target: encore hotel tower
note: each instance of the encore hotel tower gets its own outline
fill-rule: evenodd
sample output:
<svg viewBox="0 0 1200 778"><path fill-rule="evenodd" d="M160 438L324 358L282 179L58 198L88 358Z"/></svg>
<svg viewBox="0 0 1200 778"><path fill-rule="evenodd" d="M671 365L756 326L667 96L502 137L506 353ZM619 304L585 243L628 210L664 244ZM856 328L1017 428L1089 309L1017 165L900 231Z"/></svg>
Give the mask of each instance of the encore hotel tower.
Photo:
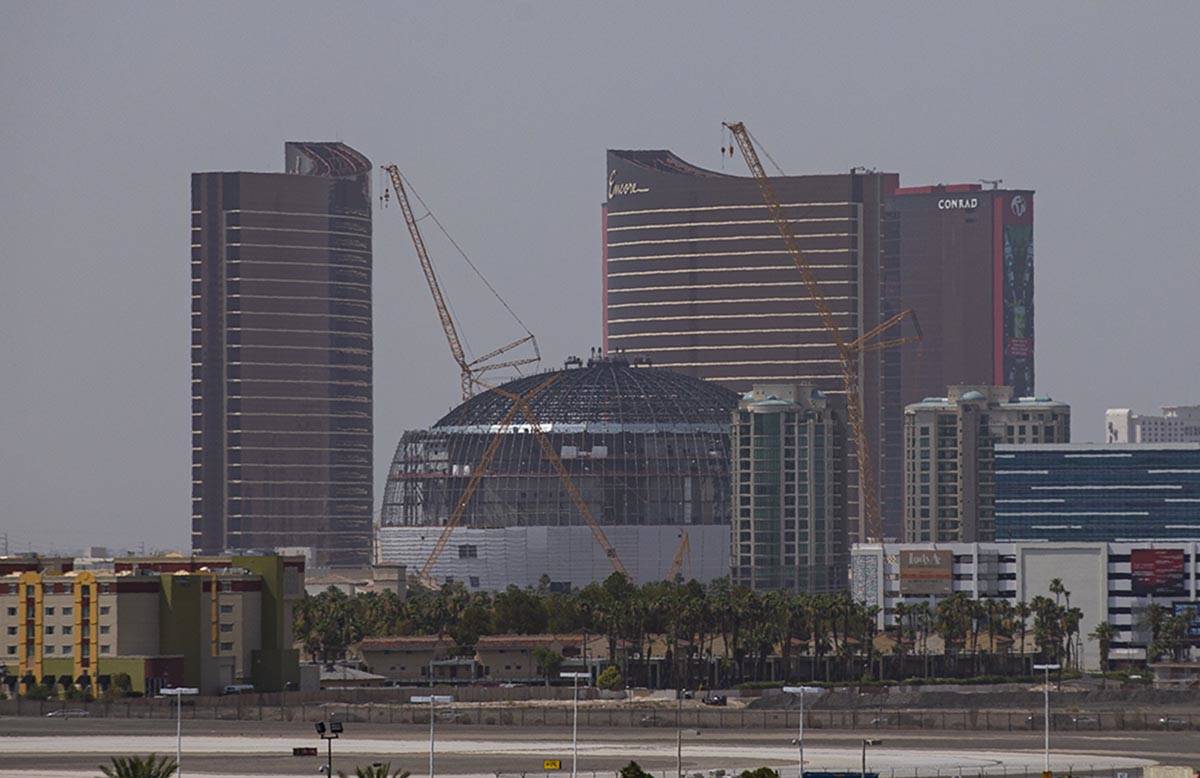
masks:
<svg viewBox="0 0 1200 778"><path fill-rule="evenodd" d="M372 331L371 308L372 234L369 160L342 143L286 143L284 173L217 172L193 174L191 182L192 372L192 547L198 553L297 547L312 548L316 564L361 565L369 563L372 525Z"/></svg>
<svg viewBox="0 0 1200 778"><path fill-rule="evenodd" d="M743 393L757 383L808 383L833 396L844 394L836 347L821 322L753 179L699 168L665 150L609 151L607 157L607 199L604 210L604 333L606 350L646 355L658 366L711 380ZM805 255L847 340L852 340L898 310L898 269L884 258L884 199L898 186L897 174L852 172L847 174L777 177L772 181ZM903 446L899 353L875 352L863 356L860 367L865 422L880 484L886 535L899 534L899 503ZM850 541L859 539L857 472L854 456L847 454Z"/></svg>

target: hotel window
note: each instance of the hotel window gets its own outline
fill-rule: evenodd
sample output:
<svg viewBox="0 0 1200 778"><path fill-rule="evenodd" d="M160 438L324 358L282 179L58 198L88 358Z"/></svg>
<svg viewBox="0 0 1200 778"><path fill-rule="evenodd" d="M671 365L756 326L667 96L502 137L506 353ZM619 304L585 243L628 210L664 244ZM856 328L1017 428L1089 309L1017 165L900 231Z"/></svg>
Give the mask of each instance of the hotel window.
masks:
<svg viewBox="0 0 1200 778"><path fill-rule="evenodd" d="M45 615L50 616L55 615L55 607L49 606L44 608Z"/></svg>
<svg viewBox="0 0 1200 778"><path fill-rule="evenodd" d="M234 651L234 644L231 642L223 642L219 644L219 651Z"/></svg>
<svg viewBox="0 0 1200 778"><path fill-rule="evenodd" d="M111 644L100 644L100 654L111 654Z"/></svg>
<svg viewBox="0 0 1200 778"><path fill-rule="evenodd" d="M110 606L100 606L99 611L99 615L104 616L109 614L111 609Z"/></svg>
<svg viewBox="0 0 1200 778"><path fill-rule="evenodd" d="M220 623L220 632L225 633L233 631L234 627L233 623Z"/></svg>
<svg viewBox="0 0 1200 778"><path fill-rule="evenodd" d="M101 634L109 634L110 630L111 629L109 625L101 625L99 630Z"/></svg>
<svg viewBox="0 0 1200 778"><path fill-rule="evenodd" d="M69 625L63 625L60 632L64 635L71 635L73 632L73 626Z"/></svg>
<svg viewBox="0 0 1200 778"><path fill-rule="evenodd" d="M220 607L220 612L223 614L232 614L234 610L234 606L231 604L222 604Z"/></svg>
<svg viewBox="0 0 1200 778"><path fill-rule="evenodd" d="M73 615L73 606L64 606L60 609L63 616L69 616Z"/></svg>

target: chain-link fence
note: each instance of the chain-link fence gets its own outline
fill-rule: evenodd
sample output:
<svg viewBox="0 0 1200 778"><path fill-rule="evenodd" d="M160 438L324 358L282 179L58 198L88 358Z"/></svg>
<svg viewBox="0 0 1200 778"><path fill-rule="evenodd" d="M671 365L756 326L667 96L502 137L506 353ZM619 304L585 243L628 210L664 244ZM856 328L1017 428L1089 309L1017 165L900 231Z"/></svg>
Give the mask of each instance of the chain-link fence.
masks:
<svg viewBox="0 0 1200 778"><path fill-rule="evenodd" d="M815 730L1041 731L1045 725L1042 711L998 710L817 710L805 711L805 728ZM260 705L235 696L220 698L197 698L183 701L183 719L292 722L315 722L335 717L346 722L368 722L384 724L429 724L429 706L398 703L349 703L337 702ZM585 707L579 708L580 727L724 729L793 730L799 727L798 711L733 708L688 708L681 711L659 707ZM0 701L0 715L43 716L80 716L137 719L175 719L175 702L167 699L133 699L110 702L42 701L17 699ZM1092 731L1200 731L1200 713L1161 713L1150 711L1121 710L1086 712L1052 712L1050 727L1055 732ZM523 704L453 703L437 708L438 723L514 727L571 727L571 707Z"/></svg>

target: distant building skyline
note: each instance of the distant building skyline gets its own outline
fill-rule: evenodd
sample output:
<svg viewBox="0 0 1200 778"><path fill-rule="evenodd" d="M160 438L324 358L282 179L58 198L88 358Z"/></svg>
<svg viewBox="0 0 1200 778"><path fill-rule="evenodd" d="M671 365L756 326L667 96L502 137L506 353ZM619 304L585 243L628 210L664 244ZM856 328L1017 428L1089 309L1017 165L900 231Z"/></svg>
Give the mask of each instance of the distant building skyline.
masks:
<svg viewBox="0 0 1200 778"><path fill-rule="evenodd" d="M1200 405L1162 406L1162 415L1138 414L1127 408L1111 408L1106 411L1105 443L1145 443L1200 442Z"/></svg>
<svg viewBox="0 0 1200 778"><path fill-rule="evenodd" d="M309 546L318 565L364 565L370 562L373 507L372 301L372 223L369 160L342 143L286 143L284 173L211 172L192 175L192 549L203 554Z"/></svg>

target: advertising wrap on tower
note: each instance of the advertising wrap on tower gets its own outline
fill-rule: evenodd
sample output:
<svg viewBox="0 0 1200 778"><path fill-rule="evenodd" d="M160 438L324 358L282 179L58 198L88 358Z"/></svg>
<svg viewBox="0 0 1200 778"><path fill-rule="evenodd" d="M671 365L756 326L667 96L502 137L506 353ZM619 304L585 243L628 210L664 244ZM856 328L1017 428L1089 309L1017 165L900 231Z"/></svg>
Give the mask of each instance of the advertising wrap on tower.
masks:
<svg viewBox="0 0 1200 778"><path fill-rule="evenodd" d="M1133 549L1130 559L1132 577L1131 588L1133 594L1167 596L1184 594L1186 590L1185 577L1185 555L1183 549Z"/></svg>
<svg viewBox="0 0 1200 778"><path fill-rule="evenodd" d="M953 583L953 555L950 551L934 550L901 550L900 555L900 588L903 595L948 595L952 593Z"/></svg>
<svg viewBox="0 0 1200 778"><path fill-rule="evenodd" d="M1000 297L995 309L1000 321L996 322L995 335L999 342L995 351L997 383L1013 387L1015 396L1025 396L1034 394L1034 281L1033 192L1016 192L994 200L995 218L995 250L996 276L994 293Z"/></svg>

